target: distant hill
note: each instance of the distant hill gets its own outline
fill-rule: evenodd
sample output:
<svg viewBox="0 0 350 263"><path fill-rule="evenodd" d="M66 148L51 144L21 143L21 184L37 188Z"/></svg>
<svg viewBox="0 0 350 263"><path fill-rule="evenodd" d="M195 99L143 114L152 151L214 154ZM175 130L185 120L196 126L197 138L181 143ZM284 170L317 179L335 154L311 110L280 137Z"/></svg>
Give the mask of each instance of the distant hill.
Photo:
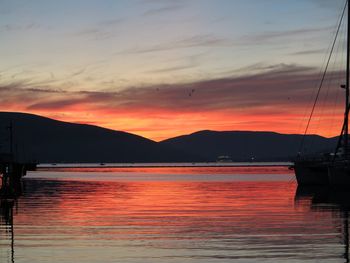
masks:
<svg viewBox="0 0 350 263"><path fill-rule="evenodd" d="M197 155L208 161L215 161L218 156L227 155L231 157L233 161L245 161L249 160L253 157L255 161L285 161L293 159L298 153L300 145L302 139L302 135L290 135L271 132L235 131L200 131L192 134L181 136L165 140L159 143L165 146L169 146L185 152ZM305 138L304 151L310 153L314 153L328 151L334 149L338 138L329 139L316 135L309 135Z"/></svg>
<svg viewBox="0 0 350 263"><path fill-rule="evenodd" d="M14 152L17 152L18 159L27 160L36 160L40 162L168 162L202 160L196 157L157 143L151 140L132 134L124 132L111 130L91 125L77 124L63 122L30 114L20 113L0 112L0 152L9 152L9 146L10 132L5 128L12 122L13 127L14 145Z"/></svg>
<svg viewBox="0 0 350 263"><path fill-rule="evenodd" d="M68 123L30 114L20 113L0 112L0 153L9 152L10 131L6 129L12 122L14 142L13 148L19 160L34 160L44 163L75 162L184 162L215 161L219 155L228 155L235 161L249 161L253 156L255 161L284 161L293 159L297 154L302 137L302 135L289 135L270 132L232 131L219 132L215 131L202 131L169 139L158 143L140 136L124 132L107 129L91 125ZM334 149L336 142L336 138L329 139L315 135L308 135L305 140L305 146L313 152L320 152Z"/></svg>

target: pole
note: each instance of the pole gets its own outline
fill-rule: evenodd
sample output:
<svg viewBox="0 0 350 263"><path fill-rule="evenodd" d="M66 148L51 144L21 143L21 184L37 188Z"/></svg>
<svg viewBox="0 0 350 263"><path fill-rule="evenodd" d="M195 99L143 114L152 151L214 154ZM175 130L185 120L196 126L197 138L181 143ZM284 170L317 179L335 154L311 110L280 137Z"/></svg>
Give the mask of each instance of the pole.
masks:
<svg viewBox="0 0 350 263"><path fill-rule="evenodd" d="M10 145L9 145L10 147L10 154L13 155L13 124L11 120L9 127L8 125L8 127L10 139L10 143L9 141Z"/></svg>
<svg viewBox="0 0 350 263"><path fill-rule="evenodd" d="M345 116L344 125L345 123L344 130L344 147L346 157L348 154L348 135L349 129L348 125L349 113L348 109L349 105L349 86L350 82L349 78L350 64L350 57L349 59L350 51L350 45L349 47L350 41L350 7L349 0L347 1L348 11L347 36L347 57L346 76L346 89L345 108Z"/></svg>

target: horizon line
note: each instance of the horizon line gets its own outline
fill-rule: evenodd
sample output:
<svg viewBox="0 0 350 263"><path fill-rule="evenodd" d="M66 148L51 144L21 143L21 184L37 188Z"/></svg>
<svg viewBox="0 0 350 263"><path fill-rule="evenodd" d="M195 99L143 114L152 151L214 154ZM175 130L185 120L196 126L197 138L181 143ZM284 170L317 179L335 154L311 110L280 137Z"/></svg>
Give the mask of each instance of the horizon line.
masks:
<svg viewBox="0 0 350 263"><path fill-rule="evenodd" d="M291 133L283 133L275 131L269 130L238 130L240 129L234 130L220 130L202 129L194 131L189 133L181 134L167 138L159 140L151 139L145 136L130 131L115 129L91 123L81 122L76 122L61 120L33 113L24 112L8 111L0 111L0 114L4 113L15 114L31 115L36 117L48 119L59 122L70 124L84 125L91 126L107 130L118 132L122 132L141 137L146 139L157 143L171 139L178 138L176 137L189 136L198 133L207 131L210 132L241 132L264 133L273 133L282 135L286 135L309 136L319 136L328 139L339 137L339 135L335 136L327 137L323 135L315 133L313 134Z"/></svg>

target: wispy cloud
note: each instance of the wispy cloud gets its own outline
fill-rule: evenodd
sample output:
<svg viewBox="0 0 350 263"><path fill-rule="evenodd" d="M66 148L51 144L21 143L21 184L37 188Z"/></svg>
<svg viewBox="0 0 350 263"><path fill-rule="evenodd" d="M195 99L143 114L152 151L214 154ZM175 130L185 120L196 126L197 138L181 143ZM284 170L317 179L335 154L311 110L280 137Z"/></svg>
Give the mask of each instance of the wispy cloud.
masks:
<svg viewBox="0 0 350 263"><path fill-rule="evenodd" d="M226 75L251 76L257 75L262 76L266 73L274 74L276 76L286 74L288 75L301 73L304 74L313 73L315 69L314 67L304 66L293 64L287 64L283 63L275 64L269 64L261 62L240 68L239 69L222 72L222 74Z"/></svg>
<svg viewBox="0 0 350 263"><path fill-rule="evenodd" d="M105 29L96 27L97 28L89 28L78 31L73 33L73 36L79 37L83 37L87 38L91 40L100 40L109 39L115 37L115 33Z"/></svg>
<svg viewBox="0 0 350 263"><path fill-rule="evenodd" d="M168 73L175 72L198 67L200 65L200 61L206 56L206 53L201 53L193 55L189 56L185 57L187 58L178 59L171 61L170 60L172 66L168 66L160 67L158 68L145 71L145 73ZM162 63L166 64L164 65L169 65L168 61L166 61Z"/></svg>
<svg viewBox="0 0 350 263"><path fill-rule="evenodd" d="M81 69L72 73L70 76L71 77L79 76L80 75L84 73L86 69L87 68L82 68L84 69Z"/></svg>
<svg viewBox="0 0 350 263"><path fill-rule="evenodd" d="M242 37L238 42L238 43L243 44L254 44L274 41L277 39L286 39L298 37L313 36L320 33L327 32L335 28L331 27L323 27L321 28L310 28L296 29L284 31L267 31L260 34L250 35Z"/></svg>
<svg viewBox="0 0 350 263"><path fill-rule="evenodd" d="M41 102L35 103L27 107L27 110L43 110L41 109L49 110L53 110L62 109L79 104L79 101L80 100L67 98L67 99L56 100L52 100L47 102Z"/></svg>
<svg viewBox="0 0 350 263"><path fill-rule="evenodd" d="M119 27L120 23L121 24L126 20L123 18L115 18L111 19L108 19L102 20L98 22L94 25L93 26L81 29L72 33L73 36L80 37L84 37L89 38L95 40L100 40L112 38L116 36L116 31Z"/></svg>
<svg viewBox="0 0 350 263"><path fill-rule="evenodd" d="M213 34L206 34L204 35L196 35L180 39L175 40L171 42L158 44L156 45L145 47L134 47L127 50L120 52L123 53L146 53L164 51L187 48L196 47L210 47L227 46L233 43L229 39L225 38L218 37Z"/></svg>
<svg viewBox="0 0 350 263"><path fill-rule="evenodd" d="M146 73L167 73L171 72L180 71L196 67L196 65L180 65L178 66L168 67L160 68L152 70L146 71Z"/></svg>
<svg viewBox="0 0 350 263"><path fill-rule="evenodd" d="M0 26L0 32L7 32L5 33L17 32L28 31L38 29L42 27L38 24L34 22L30 22L32 23L22 24L6 24L2 26Z"/></svg>
<svg viewBox="0 0 350 263"><path fill-rule="evenodd" d="M172 3L171 5L160 7L150 9L143 13L144 16L159 15L166 13L173 12L177 11L183 8L184 6L180 4Z"/></svg>
<svg viewBox="0 0 350 263"><path fill-rule="evenodd" d="M297 52L291 53L291 55L298 55L296 56L303 55L301 56L308 55L320 54L324 53L324 49L312 49L310 50L299 51Z"/></svg>
<svg viewBox="0 0 350 263"><path fill-rule="evenodd" d="M99 22L98 25L102 26L103 27L113 27L117 25L119 25L125 21L125 19L123 18L116 18L112 19L106 19Z"/></svg>
<svg viewBox="0 0 350 263"><path fill-rule="evenodd" d="M58 118L66 121L93 122L106 127L125 130L152 137L157 132L156 138L164 138L183 133L189 129L184 126L184 119L191 124L191 129L240 129L273 130L283 132L301 132L297 127L304 116L305 112L319 83L320 77L315 69L294 65L283 64L275 65L251 65L251 68L262 68L266 71L254 74L214 79L182 84L168 84L144 87L132 87L116 92L112 90L91 92L87 91L71 91L36 87L27 82L16 82L0 86L0 103L2 110L31 112L50 117L59 116ZM337 116L342 116L343 109L340 105L334 109L335 102L339 96L339 84L342 83L343 72L333 72L334 88L320 95L323 112L337 112ZM322 102L327 96L329 103ZM325 129L329 129L329 124ZM171 119L171 122L165 121Z"/></svg>
<svg viewBox="0 0 350 263"><path fill-rule="evenodd" d="M295 65L280 64L262 67L267 71L258 74L201 81L192 83L168 85L160 85L149 87L134 87L125 89L119 92L108 91L104 92L93 92L81 91L73 92L56 90L42 89L28 86L28 83L13 83L9 85L0 87L0 104L10 103L23 105L26 110L54 110L59 111L75 107L82 108L86 107L98 109L104 108L114 111L126 111L135 112L153 109L171 112L194 112L231 109L242 110L246 109L258 111L282 107L286 109L290 107L295 108L308 103L313 89L319 81L319 75L311 68L299 67ZM254 65L250 68L256 68L260 65Z"/></svg>
<svg viewBox="0 0 350 263"><path fill-rule="evenodd" d="M286 31L269 31L258 34L254 34L238 37L235 39L228 37L224 37L218 36L212 33L195 35L163 43L147 46L135 46L126 50L117 53L132 54L149 53L154 52L169 51L179 49L202 47L216 48L223 47L243 47L249 45L259 45L281 40L300 38L310 37L314 37L319 34L330 31L331 27L324 27L322 28L297 29Z"/></svg>
<svg viewBox="0 0 350 263"><path fill-rule="evenodd" d="M325 8L329 10L329 9L333 9L339 11L339 7L344 5L345 1L340 0L336 1L322 0L307 0L309 1L320 7Z"/></svg>

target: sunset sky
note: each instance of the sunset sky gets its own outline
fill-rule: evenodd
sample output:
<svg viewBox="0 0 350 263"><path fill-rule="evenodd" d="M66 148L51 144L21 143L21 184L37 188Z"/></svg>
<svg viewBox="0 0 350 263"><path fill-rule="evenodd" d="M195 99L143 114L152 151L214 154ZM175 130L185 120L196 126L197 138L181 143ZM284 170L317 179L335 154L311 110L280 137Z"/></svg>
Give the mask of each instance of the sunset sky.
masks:
<svg viewBox="0 0 350 263"><path fill-rule="evenodd" d="M33 0L0 0L0 110L33 113L64 121L86 123L133 133L158 141L167 138L206 129L215 130L264 130L286 133L303 133L306 124L305 117L309 111L328 53L345 0L134 0ZM316 114L316 121L311 125L310 132L330 136L339 135L343 91L338 86L344 82L338 78L344 64L344 41L338 41L334 50L337 55L330 63L331 76L326 78L325 87ZM340 29L340 36L345 36L346 27Z"/></svg>

